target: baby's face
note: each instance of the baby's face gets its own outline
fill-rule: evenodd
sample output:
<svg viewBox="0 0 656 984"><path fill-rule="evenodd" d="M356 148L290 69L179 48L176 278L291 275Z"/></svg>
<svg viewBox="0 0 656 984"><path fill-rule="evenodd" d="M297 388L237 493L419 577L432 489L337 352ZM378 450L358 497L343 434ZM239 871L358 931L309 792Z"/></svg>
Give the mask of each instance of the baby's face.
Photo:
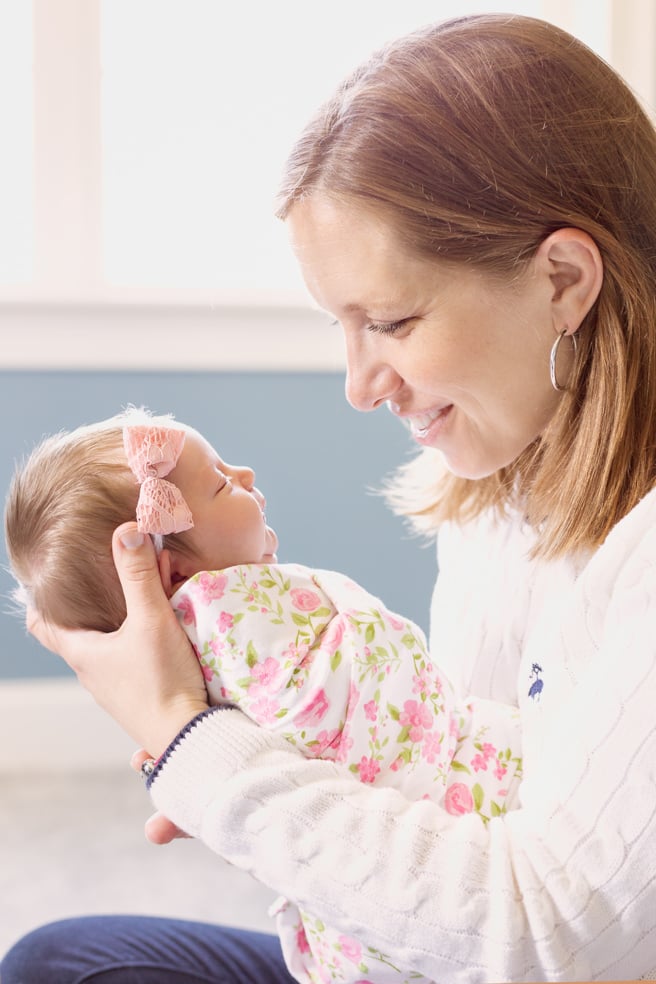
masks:
<svg viewBox="0 0 656 984"><path fill-rule="evenodd" d="M266 525L264 513L265 501L263 495L254 486L255 474L250 468L226 465L204 438L193 429L186 429L185 443L176 467L167 478L179 488L191 511L194 525L187 535L194 552L197 571L218 569L245 563L276 563L277 535Z"/></svg>

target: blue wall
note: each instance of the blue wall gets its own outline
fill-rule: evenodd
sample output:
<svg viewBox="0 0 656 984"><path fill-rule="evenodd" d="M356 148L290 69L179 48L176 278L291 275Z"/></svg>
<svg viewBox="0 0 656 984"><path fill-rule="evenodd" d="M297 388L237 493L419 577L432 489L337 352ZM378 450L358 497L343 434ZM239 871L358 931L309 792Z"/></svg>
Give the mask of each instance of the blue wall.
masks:
<svg viewBox="0 0 656 984"><path fill-rule="evenodd" d="M389 607L415 620L427 631L430 596L436 572L435 551L409 535L404 523L389 512L381 498L373 493L387 474L416 451L401 425L385 410L372 414L356 414L345 401L341 373L21 372L0 372L0 487L6 492L15 463L44 435L110 416L129 403L146 405L155 412L169 412L202 432L229 463L252 465L267 500L267 518L280 537L279 560L342 570L384 599ZM12 588L3 541L0 562L0 678L47 677L71 674L64 664L27 636L20 621L10 611L9 595Z"/></svg>

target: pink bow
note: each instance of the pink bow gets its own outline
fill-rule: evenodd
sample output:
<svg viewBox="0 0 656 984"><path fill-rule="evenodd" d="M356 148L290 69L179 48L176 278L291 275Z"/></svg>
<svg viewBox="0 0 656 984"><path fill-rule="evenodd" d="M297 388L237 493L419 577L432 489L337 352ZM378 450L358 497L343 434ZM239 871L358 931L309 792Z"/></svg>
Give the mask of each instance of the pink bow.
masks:
<svg viewBox="0 0 656 984"><path fill-rule="evenodd" d="M123 442L129 466L141 485L136 513L138 527L141 532L164 535L181 532L194 527L192 515L179 489L172 482L165 481L163 477L172 471L180 456L185 440L185 431L160 426L130 425L123 428Z"/></svg>

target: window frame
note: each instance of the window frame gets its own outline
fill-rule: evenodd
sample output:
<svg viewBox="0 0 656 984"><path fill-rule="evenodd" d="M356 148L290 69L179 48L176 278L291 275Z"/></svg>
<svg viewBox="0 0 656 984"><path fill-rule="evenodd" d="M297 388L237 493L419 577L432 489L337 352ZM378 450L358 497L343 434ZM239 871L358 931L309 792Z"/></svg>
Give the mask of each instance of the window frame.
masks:
<svg viewBox="0 0 656 984"><path fill-rule="evenodd" d="M127 289L106 284L102 275L101 98L100 38L101 0L33 0L34 64L34 280L30 285L0 288L0 334L6 337L0 348L0 368L136 368L341 370L345 362L339 331L329 329L327 316L313 310L303 291L255 291ZM656 6L649 0L605 0L610 61L652 107L656 101L656 64L652 54L656 28ZM567 0L543 0L543 16L579 34L583 12Z"/></svg>

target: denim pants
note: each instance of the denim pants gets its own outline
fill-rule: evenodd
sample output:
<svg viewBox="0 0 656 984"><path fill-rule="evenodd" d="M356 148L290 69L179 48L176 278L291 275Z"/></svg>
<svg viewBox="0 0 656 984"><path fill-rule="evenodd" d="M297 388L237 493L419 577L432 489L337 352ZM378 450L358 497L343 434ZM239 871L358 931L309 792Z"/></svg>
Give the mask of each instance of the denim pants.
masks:
<svg viewBox="0 0 656 984"><path fill-rule="evenodd" d="M209 924L165 918L120 915L116 916L92 916L62 920L37 929L18 941L7 954L0 965L0 980L6 984L85 984L92 981L101 984L293 984L293 979L286 969L277 936Z"/></svg>

